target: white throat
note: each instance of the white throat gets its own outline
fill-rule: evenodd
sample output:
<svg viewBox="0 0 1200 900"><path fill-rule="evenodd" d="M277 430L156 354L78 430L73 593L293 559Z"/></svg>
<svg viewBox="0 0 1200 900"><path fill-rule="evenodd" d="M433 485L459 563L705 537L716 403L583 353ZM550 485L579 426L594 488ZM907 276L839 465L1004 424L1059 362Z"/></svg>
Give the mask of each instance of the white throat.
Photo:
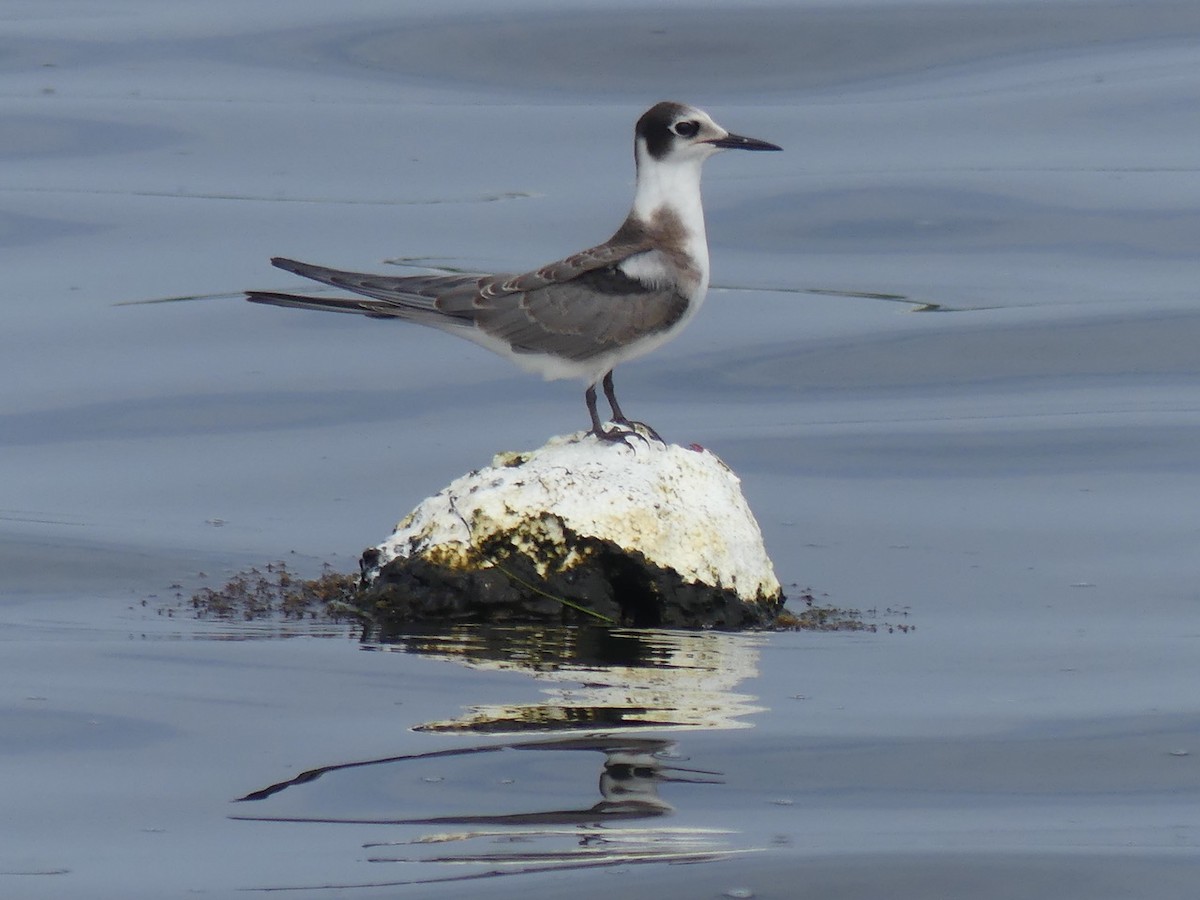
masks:
<svg viewBox="0 0 1200 900"><path fill-rule="evenodd" d="M664 207L675 213L687 229L703 237L705 230L700 185L703 159L698 158L657 161L647 153L639 153L636 188L633 209L634 214L644 221L651 221L656 212Z"/></svg>
<svg viewBox="0 0 1200 900"><path fill-rule="evenodd" d="M654 224L657 215L668 211L685 231L684 242L687 253L693 257L697 268L701 274L703 287L707 287L709 267L708 250L700 184L704 156L676 157L661 161L654 158L641 146L637 147L637 180L632 212L635 217L647 224Z"/></svg>

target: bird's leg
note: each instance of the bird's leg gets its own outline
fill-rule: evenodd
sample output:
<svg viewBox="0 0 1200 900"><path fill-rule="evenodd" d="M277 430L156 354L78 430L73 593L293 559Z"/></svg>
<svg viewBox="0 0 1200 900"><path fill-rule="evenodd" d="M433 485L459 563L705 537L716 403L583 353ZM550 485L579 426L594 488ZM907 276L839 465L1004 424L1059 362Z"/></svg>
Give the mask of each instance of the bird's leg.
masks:
<svg viewBox="0 0 1200 900"><path fill-rule="evenodd" d="M638 426L645 430L654 439L661 443L665 444L665 442L652 427L643 422L629 420L622 412L616 399L613 381L613 373L611 369L603 378L603 389L612 412L612 421L629 427Z"/></svg>
<svg viewBox="0 0 1200 900"><path fill-rule="evenodd" d="M611 409L612 415L612 420L622 424L629 424L629 420L624 415L615 397L615 390L613 380L613 372L611 370L604 375L602 383L604 392Z"/></svg>
<svg viewBox="0 0 1200 900"><path fill-rule="evenodd" d="M600 440L612 443L623 443L632 449L633 445L628 440L630 436L645 440L643 436L634 431L615 428L611 430L605 430L599 416L596 406L597 400L595 384L591 384L585 392L585 398L592 424L591 434Z"/></svg>

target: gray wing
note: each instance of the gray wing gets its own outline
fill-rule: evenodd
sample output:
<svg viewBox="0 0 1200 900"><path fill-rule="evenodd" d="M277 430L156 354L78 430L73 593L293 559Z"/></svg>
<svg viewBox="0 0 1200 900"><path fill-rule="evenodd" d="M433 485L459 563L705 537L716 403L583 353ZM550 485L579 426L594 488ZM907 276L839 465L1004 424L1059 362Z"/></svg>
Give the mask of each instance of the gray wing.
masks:
<svg viewBox="0 0 1200 900"><path fill-rule="evenodd" d="M622 347L666 329L680 320L687 310L687 299L672 288L650 285L628 276L614 265L580 274L571 279L500 298L489 308L476 312L475 324L482 331L509 344L516 353L546 353L566 359L582 361Z"/></svg>
<svg viewBox="0 0 1200 900"><path fill-rule="evenodd" d="M658 253L640 231L627 225L607 242L525 274L388 276L342 271L282 258L272 259L273 265L311 279L356 293L371 299L309 297L269 292L250 292L250 301L293 307L349 312L380 318L402 318L457 332L472 325L485 335L506 343L519 353L546 353L573 360L585 360L671 326L684 315L688 300L671 287L643 282L622 272L618 264L639 254Z"/></svg>

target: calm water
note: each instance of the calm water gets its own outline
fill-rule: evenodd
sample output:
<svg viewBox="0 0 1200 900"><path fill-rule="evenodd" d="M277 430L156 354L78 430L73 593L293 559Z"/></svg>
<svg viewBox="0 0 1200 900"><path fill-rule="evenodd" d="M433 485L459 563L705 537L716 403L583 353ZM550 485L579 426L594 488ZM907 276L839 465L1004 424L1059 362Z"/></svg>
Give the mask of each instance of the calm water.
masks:
<svg viewBox="0 0 1200 900"><path fill-rule="evenodd" d="M38 0L0 10L0 249L7 290L0 304L0 779L6 804L0 891L12 897L229 896L288 887L301 896L619 896L1191 898L1200 879L1200 612L1196 584L1200 520L1200 169L1196 166L1200 6L1191 2L871 2L640 6L450 3L435 17L406 2L274 3ZM469 632L363 647L349 633L216 626L159 611L237 568L282 557L303 571L327 559L347 567L422 498L502 449L530 447L586 424L576 384L537 382L476 348L421 329L251 306L237 292L299 286L266 262L274 254L362 270L415 260L474 270L533 266L608 237L632 192L631 123L654 100L696 102L729 128L782 144L781 155L728 154L707 164L705 187L715 291L683 337L620 373L623 405L675 442L710 446L739 473L783 582L916 632L770 636Z"/></svg>

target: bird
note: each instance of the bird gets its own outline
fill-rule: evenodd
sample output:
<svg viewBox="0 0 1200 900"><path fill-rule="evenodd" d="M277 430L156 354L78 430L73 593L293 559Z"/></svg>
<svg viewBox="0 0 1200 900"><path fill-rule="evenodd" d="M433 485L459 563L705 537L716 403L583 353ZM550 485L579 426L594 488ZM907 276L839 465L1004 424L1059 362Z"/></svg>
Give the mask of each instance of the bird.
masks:
<svg viewBox="0 0 1200 900"><path fill-rule="evenodd" d="M703 304L709 284L709 256L700 188L702 163L721 150L779 151L777 144L730 133L698 107L662 100L639 117L634 132L636 184L632 209L609 240L526 273L476 274L385 275L345 271L279 257L270 260L275 267L360 296L346 298L247 290L245 299L257 303L411 321L466 338L547 379L580 378L584 383L591 435L604 442L629 444L639 426L662 443L656 431L644 423L627 419L616 399L612 372L617 365L649 353L677 335ZM597 410L597 385L601 386L611 411L607 428Z"/></svg>

